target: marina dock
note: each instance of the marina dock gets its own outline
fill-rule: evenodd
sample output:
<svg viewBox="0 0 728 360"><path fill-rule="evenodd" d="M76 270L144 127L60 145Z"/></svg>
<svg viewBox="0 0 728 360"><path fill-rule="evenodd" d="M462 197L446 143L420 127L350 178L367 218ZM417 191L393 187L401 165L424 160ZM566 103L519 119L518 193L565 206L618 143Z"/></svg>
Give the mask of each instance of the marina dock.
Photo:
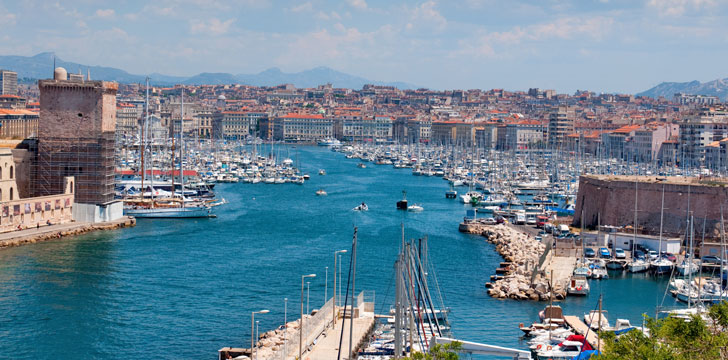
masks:
<svg viewBox="0 0 728 360"><path fill-rule="evenodd" d="M311 345L310 350L304 355L304 359L309 360L327 360L337 358L342 325L344 326L343 338L341 342L341 350L342 358L349 358L346 354L348 351L350 323L348 318L346 322L338 321L334 327L330 327L315 340L314 344ZM354 319L353 326L352 351L355 352L359 349L369 333L370 333L375 323L375 317L373 312L362 312L359 317Z"/></svg>
<svg viewBox="0 0 728 360"><path fill-rule="evenodd" d="M342 327L345 331L341 340L342 359L348 359L349 340L350 320L353 314L353 335L351 343L352 352L357 352L375 326L374 292L363 291L357 296L355 305L352 312L352 307L333 306L333 298L311 315L304 314L302 359L311 360L325 360L337 358ZM255 346L255 360L296 360L299 356L300 318L287 323L284 327L261 334ZM230 358L250 359L252 353L250 348L224 347L218 350L218 359L225 360L229 354ZM334 315L337 319L334 325Z"/></svg>
<svg viewBox="0 0 728 360"><path fill-rule="evenodd" d="M585 336L588 343L595 349L602 351L598 336L594 330L589 328L584 322L580 320L577 316L565 315L564 318L566 322L577 334Z"/></svg>

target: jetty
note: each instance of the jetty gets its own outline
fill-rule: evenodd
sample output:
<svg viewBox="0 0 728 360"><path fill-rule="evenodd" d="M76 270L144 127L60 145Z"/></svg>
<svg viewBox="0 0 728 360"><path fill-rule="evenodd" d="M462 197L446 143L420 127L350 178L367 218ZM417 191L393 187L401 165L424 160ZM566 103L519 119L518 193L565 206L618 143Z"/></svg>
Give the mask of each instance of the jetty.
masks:
<svg viewBox="0 0 728 360"><path fill-rule="evenodd" d="M585 336L587 342L595 349L602 351L601 347L601 343L595 330L591 329L582 321L576 316L565 315L564 318L565 321L577 334Z"/></svg>
<svg viewBox="0 0 728 360"><path fill-rule="evenodd" d="M579 249L573 244L551 239L542 243L533 236L510 224L486 225L473 220L464 222L459 225L460 231L484 236L488 241L496 245L496 250L505 260L496 271L496 275L490 278L494 281L486 284L490 296L509 299L544 301L549 300L552 291L555 299L562 300L566 297L566 291L568 283L576 265Z"/></svg>
<svg viewBox="0 0 728 360"><path fill-rule="evenodd" d="M375 323L374 304L374 292L363 291L356 297L354 306L347 305L346 309L342 304L334 306L332 297L322 308L313 311L312 315L304 314L302 353L302 360L325 360L338 358L340 338L342 358L352 358L348 353L351 337L351 348L353 353L358 352L374 328ZM300 319L296 319L276 329L261 334L255 345L254 354L255 360L297 360L299 355ZM250 359L253 354L250 348L224 347L218 350L218 360L233 359ZM342 327L345 332L341 336ZM354 329L350 337L350 329Z"/></svg>
<svg viewBox="0 0 728 360"><path fill-rule="evenodd" d="M136 226L136 218L125 216L117 220L108 222L91 223L85 222L73 222L61 224L47 225L8 232L4 233L0 233L0 249L3 248L17 246L56 239L68 236L78 235L93 231L102 230L110 230L127 227Z"/></svg>

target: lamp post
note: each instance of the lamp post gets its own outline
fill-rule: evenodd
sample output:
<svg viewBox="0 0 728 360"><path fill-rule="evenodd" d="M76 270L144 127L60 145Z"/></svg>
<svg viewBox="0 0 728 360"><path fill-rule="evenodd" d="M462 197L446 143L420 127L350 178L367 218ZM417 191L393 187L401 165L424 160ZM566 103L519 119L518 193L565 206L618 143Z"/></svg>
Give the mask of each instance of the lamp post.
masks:
<svg viewBox="0 0 728 360"><path fill-rule="evenodd" d="M309 306L310 294L310 282L307 281L306 284L307 291L306 302L306 314L310 314Z"/></svg>
<svg viewBox="0 0 728 360"><path fill-rule="evenodd" d="M256 312L252 312L251 317L251 360L253 357L254 352L255 348L254 346L255 326L255 322L254 317L255 319L255 314L264 314L269 313L269 310L265 309L266 310L261 310Z"/></svg>
<svg viewBox="0 0 728 360"><path fill-rule="evenodd" d="M325 269L325 291L324 302L323 304L325 305L328 299L327 298L328 280L328 266L326 266Z"/></svg>
<svg viewBox="0 0 728 360"><path fill-rule="evenodd" d="M284 297L284 344L283 359L285 359L287 355L287 303L288 299Z"/></svg>
<svg viewBox="0 0 728 360"><path fill-rule="evenodd" d="M336 266L337 268L337 256L341 257L340 256L339 253L345 253L348 251L344 249L345 250L341 250L335 251L335 260L333 272L333 278L334 282L333 291L333 304L332 311L334 326L336 323L337 318L336 313L336 309L337 305L336 301L337 289Z"/></svg>
<svg viewBox="0 0 728 360"><path fill-rule="evenodd" d="M305 278L312 278L316 276L316 274L311 274L307 275L302 275L301 280L301 287L300 308L301 316L300 320L299 333L299 355L298 360L302 359L303 332L304 326L303 328L304 323L303 310L303 294L304 282Z"/></svg>
<svg viewBox="0 0 728 360"><path fill-rule="evenodd" d="M259 321L257 320L255 321L256 327L256 339L259 339ZM255 354L255 359L251 359L253 360L257 359L257 354Z"/></svg>

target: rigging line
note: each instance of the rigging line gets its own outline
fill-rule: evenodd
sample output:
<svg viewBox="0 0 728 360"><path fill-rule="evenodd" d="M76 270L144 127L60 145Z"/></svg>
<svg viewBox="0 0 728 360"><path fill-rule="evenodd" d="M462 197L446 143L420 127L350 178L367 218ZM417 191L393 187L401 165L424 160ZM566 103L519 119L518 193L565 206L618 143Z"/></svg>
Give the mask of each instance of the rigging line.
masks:
<svg viewBox="0 0 728 360"><path fill-rule="evenodd" d="M414 254L410 254L410 258L414 259L413 266L417 266L417 269L415 269L415 278L418 284L419 292L422 296L421 300L423 304L423 307L430 308L429 314L426 308L424 312L430 325L430 329L432 333L432 329L433 318L438 332L441 336L441 331L437 317L429 295L429 291L427 285L422 277L422 271L421 264L417 261L419 260Z"/></svg>
<svg viewBox="0 0 728 360"><path fill-rule="evenodd" d="M408 313L411 315L407 317L410 318L410 316L414 317L413 313L414 309L413 304L413 300L412 298L413 294L406 290L405 292L407 298L408 306ZM422 349L424 349L425 342L424 340L426 335L424 333L424 327L422 333L416 323L414 325L418 335L418 341ZM402 275L403 281L407 279L404 273L400 274L401 277ZM421 316L419 322L421 325ZM410 344L410 348L411 348L413 344Z"/></svg>
<svg viewBox="0 0 728 360"><path fill-rule="evenodd" d="M441 333L439 322L435 313L434 304L433 304L431 295L425 279L424 280L423 274L424 270L422 269L422 265L417 256L415 259L415 264L419 270L418 275L418 280L424 290L423 294L424 296L424 301L426 301L427 306L430 307L438 331L441 335ZM441 311L445 311L442 308Z"/></svg>
<svg viewBox="0 0 728 360"><path fill-rule="evenodd" d="M346 311L347 306L349 298L350 280L351 280L353 260L353 252L354 244L352 241L352 254L350 254L349 272L348 272L346 293L345 297L344 310L344 315L346 315ZM340 360L341 351L342 345L345 326L345 320L346 316L342 317L341 330L337 356L337 360ZM350 321L354 322L353 321L353 303L352 308L350 312ZM303 329L299 327L299 331L303 331ZM348 359L351 355L349 353Z"/></svg>
<svg viewBox="0 0 728 360"><path fill-rule="evenodd" d="M387 302L387 301L390 289L391 291L392 279L396 277L391 275L396 274L396 270L392 270L392 271L389 276L389 280L386 292L384 293L384 297L380 306L380 312L378 313L383 313L384 307Z"/></svg>

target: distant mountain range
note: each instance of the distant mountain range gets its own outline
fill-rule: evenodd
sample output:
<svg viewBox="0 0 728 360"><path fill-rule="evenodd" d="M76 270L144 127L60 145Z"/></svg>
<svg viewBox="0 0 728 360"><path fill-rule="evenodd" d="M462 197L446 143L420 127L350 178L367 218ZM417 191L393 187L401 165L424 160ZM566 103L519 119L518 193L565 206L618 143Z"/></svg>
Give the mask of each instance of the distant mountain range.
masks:
<svg viewBox="0 0 728 360"><path fill-rule="evenodd" d="M668 99L672 99L675 93L680 93L698 95L710 95L719 97L723 101L728 100L728 78L724 78L702 83L698 81L684 82L664 82L646 91L636 94L639 96L646 96L656 98L663 96Z"/></svg>
<svg viewBox="0 0 728 360"><path fill-rule="evenodd" d="M325 67L318 67L313 69L294 73L285 73L277 68L272 68L256 74L202 73L189 77L172 76L155 73L149 75L153 84L158 85L188 84L192 85L209 84L241 84L257 86L274 86L282 84L293 84L299 88L308 88L330 83L335 87L343 88L360 89L366 84L393 86L402 89L413 89L417 86L402 82L386 82L374 81L341 72ZM16 71L19 78L42 79L51 78L53 70L53 52L44 52L31 57L21 56L0 56L0 68ZM88 68L92 79L98 80L115 81L121 83L144 83L146 75L131 74L123 70L110 67L85 65L77 63L64 61L56 57L56 66L64 67L69 73L76 73L80 71L85 76Z"/></svg>

